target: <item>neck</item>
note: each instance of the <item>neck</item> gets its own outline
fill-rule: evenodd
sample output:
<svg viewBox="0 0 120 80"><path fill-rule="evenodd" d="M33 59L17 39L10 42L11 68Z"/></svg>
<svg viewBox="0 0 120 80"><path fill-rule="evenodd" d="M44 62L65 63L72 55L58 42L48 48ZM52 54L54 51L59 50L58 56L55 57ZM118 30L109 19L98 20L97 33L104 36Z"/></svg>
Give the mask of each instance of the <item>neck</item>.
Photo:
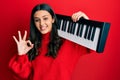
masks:
<svg viewBox="0 0 120 80"><path fill-rule="evenodd" d="M42 43L44 44L45 43L49 43L50 39L50 33L52 32L49 32L45 34L42 34Z"/></svg>

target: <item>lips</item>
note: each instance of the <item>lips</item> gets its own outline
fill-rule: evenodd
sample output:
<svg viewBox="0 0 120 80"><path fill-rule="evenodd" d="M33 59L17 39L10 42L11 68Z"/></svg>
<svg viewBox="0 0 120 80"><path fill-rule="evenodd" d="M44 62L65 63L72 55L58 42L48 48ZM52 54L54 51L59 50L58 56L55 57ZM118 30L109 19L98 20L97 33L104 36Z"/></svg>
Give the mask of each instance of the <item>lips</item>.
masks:
<svg viewBox="0 0 120 80"><path fill-rule="evenodd" d="M45 26L41 26L40 29L41 30L43 31L44 30L48 27Z"/></svg>

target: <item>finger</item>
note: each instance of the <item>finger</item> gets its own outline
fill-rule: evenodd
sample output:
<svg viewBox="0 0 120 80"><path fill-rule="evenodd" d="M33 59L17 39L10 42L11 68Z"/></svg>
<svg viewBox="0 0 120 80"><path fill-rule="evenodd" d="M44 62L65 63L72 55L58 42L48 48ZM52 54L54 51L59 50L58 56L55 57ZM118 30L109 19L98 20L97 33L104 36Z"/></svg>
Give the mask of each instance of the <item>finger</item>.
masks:
<svg viewBox="0 0 120 80"><path fill-rule="evenodd" d="M14 35L13 38L18 45L18 41L16 37Z"/></svg>
<svg viewBox="0 0 120 80"><path fill-rule="evenodd" d="M83 13L82 12L78 12L76 15L76 21L77 21L82 17Z"/></svg>
<svg viewBox="0 0 120 80"><path fill-rule="evenodd" d="M34 44L33 45L29 39L27 42L30 49L33 48Z"/></svg>
<svg viewBox="0 0 120 80"><path fill-rule="evenodd" d="M27 35L27 31L25 31L24 35L23 40L26 40Z"/></svg>
<svg viewBox="0 0 120 80"><path fill-rule="evenodd" d="M78 15L76 19L77 22L82 16L83 15Z"/></svg>
<svg viewBox="0 0 120 80"><path fill-rule="evenodd" d="M81 12L81 17L80 15L79 20L82 16L84 19L89 19L87 15L85 13Z"/></svg>
<svg viewBox="0 0 120 80"><path fill-rule="evenodd" d="M32 42L29 40L27 40L27 42L28 46L32 46Z"/></svg>
<svg viewBox="0 0 120 80"><path fill-rule="evenodd" d="M81 18L82 12L78 12L74 14L73 14L72 18L74 22L78 21L79 19L80 16Z"/></svg>
<svg viewBox="0 0 120 80"><path fill-rule="evenodd" d="M83 12L79 12L81 13L78 13L76 17L76 21L77 21L81 18L83 17L85 19L89 19Z"/></svg>
<svg viewBox="0 0 120 80"><path fill-rule="evenodd" d="M30 44L32 45L28 47L29 49L29 50L33 48L34 44Z"/></svg>
<svg viewBox="0 0 120 80"><path fill-rule="evenodd" d="M22 40L21 33L22 32L18 31L19 39L20 42Z"/></svg>
<svg viewBox="0 0 120 80"><path fill-rule="evenodd" d="M75 15L73 19L74 22L78 21L79 15Z"/></svg>
<svg viewBox="0 0 120 80"><path fill-rule="evenodd" d="M73 21L75 21L75 18L76 14L73 14L71 18L72 18Z"/></svg>
<svg viewBox="0 0 120 80"><path fill-rule="evenodd" d="M89 17L87 15L83 14L83 16L85 19L89 19Z"/></svg>

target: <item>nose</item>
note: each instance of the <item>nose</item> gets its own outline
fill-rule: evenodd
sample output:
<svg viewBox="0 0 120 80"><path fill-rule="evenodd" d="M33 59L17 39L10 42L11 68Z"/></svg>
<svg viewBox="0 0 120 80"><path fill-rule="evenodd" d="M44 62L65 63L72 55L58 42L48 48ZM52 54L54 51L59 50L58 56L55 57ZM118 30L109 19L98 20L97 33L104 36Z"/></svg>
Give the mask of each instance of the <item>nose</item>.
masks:
<svg viewBox="0 0 120 80"><path fill-rule="evenodd" d="M44 21L42 19L40 22L40 25L44 25Z"/></svg>

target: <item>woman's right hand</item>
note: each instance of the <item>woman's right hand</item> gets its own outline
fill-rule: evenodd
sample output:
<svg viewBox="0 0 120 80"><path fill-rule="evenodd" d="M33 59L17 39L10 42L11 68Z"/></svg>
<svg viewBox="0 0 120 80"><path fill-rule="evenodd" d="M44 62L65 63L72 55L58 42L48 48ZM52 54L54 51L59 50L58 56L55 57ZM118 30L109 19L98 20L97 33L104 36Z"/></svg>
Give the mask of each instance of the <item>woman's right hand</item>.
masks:
<svg viewBox="0 0 120 80"><path fill-rule="evenodd" d="M18 33L19 40L17 40L17 39L14 35L13 37L17 45L18 51L18 55L23 55L27 53L28 53L29 50L33 48L34 44L32 44L30 40L26 40L27 35L27 31L26 30L22 39L21 32L19 30ZM29 43L29 47L28 45Z"/></svg>

